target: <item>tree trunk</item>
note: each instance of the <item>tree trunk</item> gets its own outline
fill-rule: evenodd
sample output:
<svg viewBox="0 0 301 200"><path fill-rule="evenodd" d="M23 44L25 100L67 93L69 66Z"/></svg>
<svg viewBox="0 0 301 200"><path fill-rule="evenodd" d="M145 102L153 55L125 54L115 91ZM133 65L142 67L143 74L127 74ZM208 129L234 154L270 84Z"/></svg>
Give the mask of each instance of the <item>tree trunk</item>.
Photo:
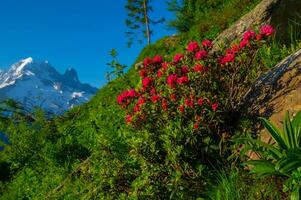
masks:
<svg viewBox="0 0 301 200"><path fill-rule="evenodd" d="M147 0L143 0L144 15L145 19L146 31L147 41L149 46L151 41L150 38L150 34L149 21L147 7Z"/></svg>

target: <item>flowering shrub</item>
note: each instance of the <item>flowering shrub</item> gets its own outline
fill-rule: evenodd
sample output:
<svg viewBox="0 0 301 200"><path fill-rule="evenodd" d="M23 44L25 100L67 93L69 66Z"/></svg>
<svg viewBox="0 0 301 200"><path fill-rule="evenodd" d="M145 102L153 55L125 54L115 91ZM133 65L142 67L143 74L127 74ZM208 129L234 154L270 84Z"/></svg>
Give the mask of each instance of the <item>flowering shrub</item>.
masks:
<svg viewBox="0 0 301 200"><path fill-rule="evenodd" d="M195 41L190 42L185 49L186 53L178 53L174 55L173 60L168 60L159 55L152 58L146 58L143 63L143 67L139 73L142 80L141 85L135 89L125 91L117 97L118 104L127 111L126 122L137 128L142 127L158 128L166 126L169 122L178 122L181 126L190 127L196 131L203 130L211 132L221 122L221 113L226 110L236 110L239 106L240 100L252 81L261 70L250 65L250 58L256 56L256 51L265 40L273 34L274 30L270 25L265 25L260 28L259 34L250 29L244 33L241 40L231 45L231 47L222 52L210 54L210 50L212 46L212 42L208 40L204 40L201 44Z"/></svg>
<svg viewBox="0 0 301 200"><path fill-rule="evenodd" d="M136 131L129 138L131 157L137 162L141 163L141 173L135 174L138 178L134 181L132 190L133 194L138 194L146 188L153 188L147 191L164 191L164 198L182 199L190 195L190 188L196 188L199 193L206 184L204 173L210 173L211 167L222 163L227 153L222 139L228 136L232 124L228 121L232 116L228 113L235 113L240 107L240 101L252 82L262 71L262 65L258 64L258 50L272 34L273 30L272 26L261 28L259 33L249 30L243 34L242 39L232 44L225 51L212 53L211 49L213 45L211 41L205 40L200 43L195 41L189 42L182 52L171 55L149 57L145 59L139 71L141 81L136 88L132 88L121 93L117 98L117 103L126 111L125 122ZM150 194L146 192L144 197L148 198Z"/></svg>

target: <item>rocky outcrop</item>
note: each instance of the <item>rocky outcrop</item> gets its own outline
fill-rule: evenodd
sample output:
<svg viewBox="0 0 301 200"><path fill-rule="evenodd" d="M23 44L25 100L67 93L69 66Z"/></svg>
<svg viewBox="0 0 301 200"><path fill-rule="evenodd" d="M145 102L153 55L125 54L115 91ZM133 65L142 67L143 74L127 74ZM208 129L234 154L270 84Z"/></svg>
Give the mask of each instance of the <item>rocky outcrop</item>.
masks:
<svg viewBox="0 0 301 200"><path fill-rule="evenodd" d="M285 112L288 111L292 114L294 114L301 109L301 48L300 50L286 58L271 70L260 77L253 85L249 91L246 95L244 99L244 105L246 113L257 116L263 116L270 119L274 123L279 127L282 127L281 123L285 115ZM261 135L263 140L267 141L269 137L266 131L261 131Z"/></svg>
<svg viewBox="0 0 301 200"><path fill-rule="evenodd" d="M213 52L217 51L222 47L227 45L236 39L241 37L242 34L248 29L252 27L257 27L264 24L270 24L277 28L277 33L276 37L284 41L288 39L289 36L288 31L290 22L296 19L296 17L301 16L301 4L300 0L262 0L254 9L244 16L233 25L229 28L224 31L215 39L213 48Z"/></svg>

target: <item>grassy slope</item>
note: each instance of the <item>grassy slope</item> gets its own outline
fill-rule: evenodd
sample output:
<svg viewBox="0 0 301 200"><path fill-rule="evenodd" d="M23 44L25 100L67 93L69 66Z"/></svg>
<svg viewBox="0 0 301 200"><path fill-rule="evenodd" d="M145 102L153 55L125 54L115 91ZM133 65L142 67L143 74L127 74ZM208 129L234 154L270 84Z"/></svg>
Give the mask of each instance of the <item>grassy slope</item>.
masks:
<svg viewBox="0 0 301 200"><path fill-rule="evenodd" d="M56 138L53 140L47 140L40 150L44 156L43 160L38 159L34 161L34 165L26 166L16 174L6 189L1 199L15 199L26 196L29 198L39 199L45 196L68 199L89 198L95 198L99 195L107 196L107 199L114 198L114 194L120 190L125 190L129 183L123 183L122 181L131 179L129 170L135 171L136 167L131 160L125 157L128 153L127 138L134 137L135 132L124 125L124 112L116 105L116 97L121 91L137 84L139 79L136 74L133 66L123 78L113 81L100 89L94 98L88 103L72 110L61 117L52 122L50 126L54 127L50 134L54 134ZM203 29L203 34L199 35L198 31L206 25L194 25L191 30L176 37L162 39L149 47L146 47L137 58L137 62L142 60L145 56L152 56L156 54L167 54L171 55L179 50L186 44L188 40L194 39L199 36L198 41L204 36L209 36L212 38L219 32L230 25L234 21L258 2L249 0L248 6L240 7L235 7L237 0L233 0L224 8L217 10L212 10L203 16L200 16L208 26L208 27ZM221 25L210 28L208 22L212 23L209 19L220 20L216 23ZM81 155L73 153L79 150ZM234 5L235 12L230 12ZM226 16L228 20L222 21ZM107 165L114 167L108 169ZM117 171L124 174L116 174ZM130 79L130 84L126 81Z"/></svg>

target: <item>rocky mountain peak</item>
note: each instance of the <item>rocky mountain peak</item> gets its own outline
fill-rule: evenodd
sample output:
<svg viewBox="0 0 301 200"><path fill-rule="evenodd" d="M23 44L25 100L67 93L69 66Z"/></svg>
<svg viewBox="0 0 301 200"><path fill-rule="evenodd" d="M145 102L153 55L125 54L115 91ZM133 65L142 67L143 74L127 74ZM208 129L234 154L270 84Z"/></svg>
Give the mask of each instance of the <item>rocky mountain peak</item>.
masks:
<svg viewBox="0 0 301 200"><path fill-rule="evenodd" d="M60 74L48 61L40 62L35 61L30 56L29 58L23 59L12 65L10 69L2 71L0 74L0 98L10 98L20 103L25 107L31 109L35 107L40 107L51 113L59 114L75 106L88 101L96 92L97 88L93 87L88 84L84 84L80 82L76 71L74 68L68 68L64 74Z"/></svg>
<svg viewBox="0 0 301 200"><path fill-rule="evenodd" d="M79 81L77 73L75 69L73 68L68 68L65 72L63 76L65 80L77 82Z"/></svg>

